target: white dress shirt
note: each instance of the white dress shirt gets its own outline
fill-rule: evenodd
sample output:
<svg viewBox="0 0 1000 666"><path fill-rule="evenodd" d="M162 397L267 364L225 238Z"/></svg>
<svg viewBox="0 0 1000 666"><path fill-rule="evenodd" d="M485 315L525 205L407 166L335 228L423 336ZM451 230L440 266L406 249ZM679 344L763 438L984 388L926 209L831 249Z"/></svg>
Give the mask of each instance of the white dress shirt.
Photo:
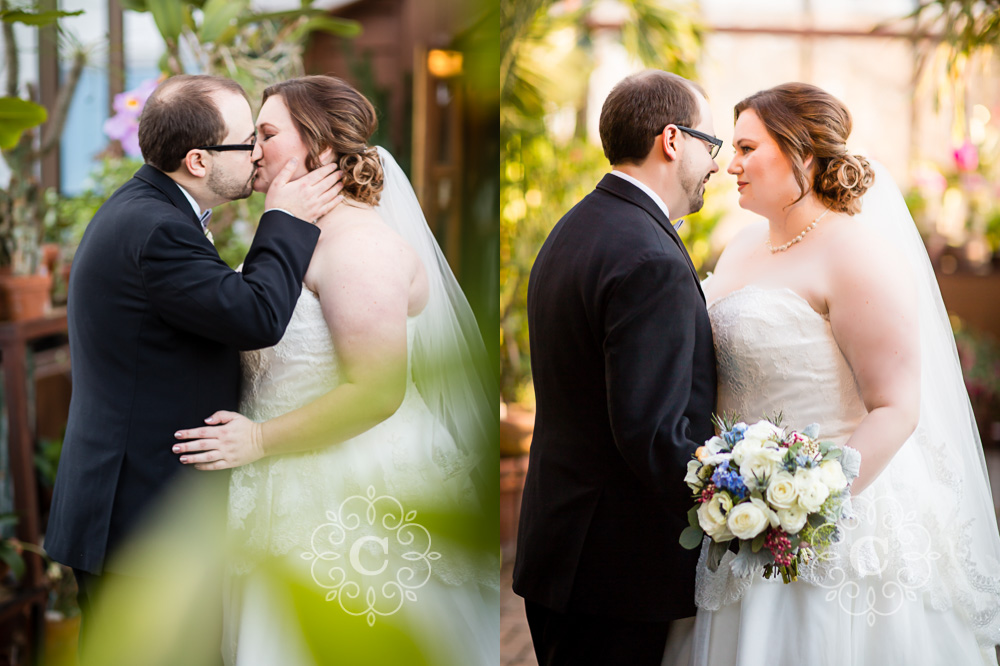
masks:
<svg viewBox="0 0 1000 666"><path fill-rule="evenodd" d="M623 172L616 170L612 170L612 174L636 186L650 197L662 211L669 222L671 220L668 208L659 196L649 186L635 178ZM683 221L683 219L674 224L675 229L679 228Z"/></svg>

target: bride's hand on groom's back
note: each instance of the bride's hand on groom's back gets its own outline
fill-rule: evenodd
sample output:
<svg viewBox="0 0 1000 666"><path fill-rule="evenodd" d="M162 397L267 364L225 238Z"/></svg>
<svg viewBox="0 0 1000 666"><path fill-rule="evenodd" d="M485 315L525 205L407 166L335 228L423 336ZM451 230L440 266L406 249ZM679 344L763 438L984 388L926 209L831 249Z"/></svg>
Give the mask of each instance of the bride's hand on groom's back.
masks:
<svg viewBox="0 0 1000 666"><path fill-rule="evenodd" d="M291 158L284 166L272 182L267 192L265 202L265 210L281 209L303 220L314 222L334 209L344 199L340 193L343 187L342 172L338 170L336 163L324 165L293 180L298 163L298 158Z"/></svg>
<svg viewBox="0 0 1000 666"><path fill-rule="evenodd" d="M261 425L235 412L219 411L206 419L208 426L177 431L174 438L182 441L172 447L174 453L180 455L180 462L187 465L194 465L196 469L206 471L237 467L251 463L263 457Z"/></svg>

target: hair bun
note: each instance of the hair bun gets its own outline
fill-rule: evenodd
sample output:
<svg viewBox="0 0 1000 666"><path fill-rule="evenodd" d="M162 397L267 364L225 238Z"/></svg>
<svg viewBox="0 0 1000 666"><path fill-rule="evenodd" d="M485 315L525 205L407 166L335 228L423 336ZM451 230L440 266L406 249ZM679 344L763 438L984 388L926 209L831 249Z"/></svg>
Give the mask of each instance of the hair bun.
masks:
<svg viewBox="0 0 1000 666"><path fill-rule="evenodd" d="M379 201L384 182L384 174L377 149L370 147L366 147L361 152L346 154L340 158L339 165L343 173L344 192L351 198L362 203L377 205Z"/></svg>
<svg viewBox="0 0 1000 666"><path fill-rule="evenodd" d="M861 211L860 199L874 182L874 171L865 156L845 154L830 158L824 171L816 177L815 192L832 210L853 215Z"/></svg>

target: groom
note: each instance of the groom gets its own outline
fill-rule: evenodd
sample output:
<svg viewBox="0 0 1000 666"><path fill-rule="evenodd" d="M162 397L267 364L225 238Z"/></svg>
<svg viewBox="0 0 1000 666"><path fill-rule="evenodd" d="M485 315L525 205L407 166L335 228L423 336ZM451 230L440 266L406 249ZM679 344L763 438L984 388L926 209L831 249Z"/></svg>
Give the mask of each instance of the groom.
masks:
<svg viewBox="0 0 1000 666"><path fill-rule="evenodd" d="M218 409L237 409L240 370L238 350L272 346L282 337L299 294L320 231L309 222L336 204L333 167L320 169L290 183L291 167L268 190L263 216L241 274L231 270L220 258L206 233L211 207L252 194L255 127L246 94L238 84L215 76L176 76L160 84L145 105L140 121L139 142L146 164L105 202L88 226L75 257L67 302L74 391L44 547L54 560L72 566L78 582L85 629L90 625L93 592L110 578L138 581L156 572L128 570L112 556L141 527L178 480L211 485L221 496L217 511L224 513L227 477L218 473L202 476L180 464L171 450L178 425L195 425Z"/></svg>
<svg viewBox="0 0 1000 666"><path fill-rule="evenodd" d="M606 99L600 118L600 138L613 170L554 227L538 254L529 282L528 312L537 414L521 511L513 590L523 598L539 665L601 664L660 665L672 620L694 616L694 578L698 552L683 550L678 542L692 499L682 479L694 449L714 434L710 418L715 403L716 373L710 324L696 271L670 220L700 210L708 177L719 169L713 158L719 147L704 90L681 76L651 69L621 80Z"/></svg>

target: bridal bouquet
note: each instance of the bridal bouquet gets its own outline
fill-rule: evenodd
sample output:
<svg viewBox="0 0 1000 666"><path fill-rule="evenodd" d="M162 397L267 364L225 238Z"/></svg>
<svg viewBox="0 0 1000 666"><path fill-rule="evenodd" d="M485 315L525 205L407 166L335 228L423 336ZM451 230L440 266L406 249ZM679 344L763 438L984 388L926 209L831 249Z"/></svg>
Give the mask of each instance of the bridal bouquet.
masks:
<svg viewBox="0 0 1000 666"><path fill-rule="evenodd" d="M696 504L688 513L690 525L681 533L680 544L687 549L699 548L705 535L709 536L708 566L714 572L733 538L738 540L739 550L731 565L734 574L745 576L762 569L766 579L780 574L785 583L796 580L799 568L821 554L839 538L837 523L845 511L850 482L857 476L861 458L857 451L818 441L819 426L814 423L800 432L780 428L780 416L772 420L762 420L752 425L717 421L721 435L712 438L696 451L695 458L689 462L685 482L693 491Z"/></svg>

